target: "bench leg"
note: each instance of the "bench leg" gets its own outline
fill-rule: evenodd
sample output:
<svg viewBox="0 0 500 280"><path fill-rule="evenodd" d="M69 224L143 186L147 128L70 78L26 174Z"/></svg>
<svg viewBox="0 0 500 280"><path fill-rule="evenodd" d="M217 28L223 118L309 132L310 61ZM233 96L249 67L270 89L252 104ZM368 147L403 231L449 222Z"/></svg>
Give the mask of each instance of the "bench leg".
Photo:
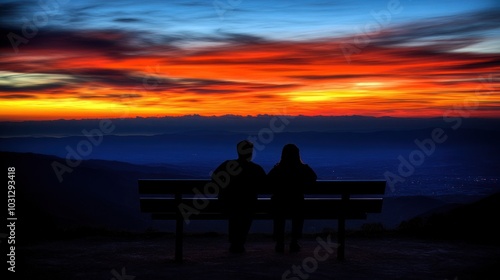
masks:
<svg viewBox="0 0 500 280"><path fill-rule="evenodd" d="M345 218L339 218L338 221L338 240L339 246L337 249L337 259L340 261L344 261L345 259Z"/></svg>
<svg viewBox="0 0 500 280"><path fill-rule="evenodd" d="M176 221L176 226L175 245L175 261L178 262L182 262L183 260L183 230L184 222L182 218L177 218Z"/></svg>

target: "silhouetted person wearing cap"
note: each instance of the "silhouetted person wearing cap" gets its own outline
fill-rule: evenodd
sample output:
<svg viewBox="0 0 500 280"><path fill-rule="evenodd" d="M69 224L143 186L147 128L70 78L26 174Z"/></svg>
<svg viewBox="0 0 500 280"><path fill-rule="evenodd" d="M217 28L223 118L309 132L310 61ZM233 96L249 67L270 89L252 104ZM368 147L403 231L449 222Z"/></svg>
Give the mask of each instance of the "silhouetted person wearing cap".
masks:
<svg viewBox="0 0 500 280"><path fill-rule="evenodd" d="M213 173L212 180L219 184L221 188L218 197L224 212L228 218L228 234L230 245L230 252L237 253L241 253L245 251L244 245L252 223L257 199L257 187L265 182L266 174L263 168L251 161L253 156L253 144L249 141L244 140L237 144L238 159L228 160L222 163Z"/></svg>
<svg viewBox="0 0 500 280"><path fill-rule="evenodd" d="M280 162L273 167L268 174L269 183L272 188L272 200L274 220L274 237L276 244L275 248L277 252L284 252L285 232L285 224L287 218L291 218L292 226L290 248L290 252L298 252L300 248L298 241L302 235L304 220L303 214L304 194L305 189L316 181L317 177L316 173L308 165L303 163L300 157L299 148L293 144L286 144L283 148Z"/></svg>

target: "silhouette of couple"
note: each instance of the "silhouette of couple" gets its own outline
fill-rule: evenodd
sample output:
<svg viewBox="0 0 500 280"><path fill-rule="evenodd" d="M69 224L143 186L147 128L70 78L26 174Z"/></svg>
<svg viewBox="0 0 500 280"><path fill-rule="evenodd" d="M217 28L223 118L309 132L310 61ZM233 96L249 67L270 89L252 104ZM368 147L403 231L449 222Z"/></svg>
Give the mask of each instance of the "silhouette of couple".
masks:
<svg viewBox="0 0 500 280"><path fill-rule="evenodd" d="M271 188L272 192L271 201L274 226L273 227L273 236L276 243L275 250L281 253L285 251L285 227L287 218L291 218L292 226L289 252L296 252L300 250L299 241L302 235L304 220L303 215L304 189L316 181L317 175L309 166L301 161L299 149L295 144L288 144L283 147L280 161L266 174L263 168L252 161L253 153L253 144L245 139L237 144L238 159L234 160L228 160L222 163L212 174L217 174L221 171L231 170L225 182L225 187L221 189L218 198L221 204L222 208L228 219L228 233L231 253L241 253L245 251L245 244L253 219L257 202L258 188L263 186Z"/></svg>

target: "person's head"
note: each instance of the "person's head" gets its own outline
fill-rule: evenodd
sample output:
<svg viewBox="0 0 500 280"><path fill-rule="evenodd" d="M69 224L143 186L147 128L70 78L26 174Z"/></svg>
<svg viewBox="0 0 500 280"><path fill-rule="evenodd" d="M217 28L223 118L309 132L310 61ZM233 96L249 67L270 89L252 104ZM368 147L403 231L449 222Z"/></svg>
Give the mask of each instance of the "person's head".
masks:
<svg viewBox="0 0 500 280"><path fill-rule="evenodd" d="M292 144L287 144L283 147L282 151L280 163L282 164L289 165L294 165L301 164L302 162L300 156L299 149L296 145Z"/></svg>
<svg viewBox="0 0 500 280"><path fill-rule="evenodd" d="M253 156L253 143L247 140L243 140L237 144L237 147L238 159L243 160L251 161Z"/></svg>

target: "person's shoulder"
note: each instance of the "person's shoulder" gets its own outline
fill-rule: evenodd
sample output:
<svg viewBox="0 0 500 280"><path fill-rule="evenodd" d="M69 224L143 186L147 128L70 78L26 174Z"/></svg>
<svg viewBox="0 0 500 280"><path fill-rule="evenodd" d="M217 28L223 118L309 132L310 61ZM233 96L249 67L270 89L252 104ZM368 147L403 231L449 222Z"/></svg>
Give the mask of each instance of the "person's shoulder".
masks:
<svg viewBox="0 0 500 280"><path fill-rule="evenodd" d="M271 171L275 171L280 169L281 167L279 163L276 163L271 169Z"/></svg>
<svg viewBox="0 0 500 280"><path fill-rule="evenodd" d="M248 162L250 166L251 166L256 169L262 169L263 171L263 167L260 165L254 162L250 161L251 162Z"/></svg>
<svg viewBox="0 0 500 280"><path fill-rule="evenodd" d="M282 173L282 168L279 163L276 163L270 170L268 173L268 175L273 176L278 176L280 175L277 175Z"/></svg>
<svg viewBox="0 0 500 280"><path fill-rule="evenodd" d="M263 167L255 162L249 161L244 164L247 166L243 168L245 169L252 173L257 175L258 173L263 174L265 175L265 171Z"/></svg>
<svg viewBox="0 0 500 280"><path fill-rule="evenodd" d="M311 166L305 163L304 164L303 162L302 167L308 169L313 169L310 167Z"/></svg>
<svg viewBox="0 0 500 280"><path fill-rule="evenodd" d="M219 167L225 166L226 165L231 161L229 160L225 160L219 164Z"/></svg>
<svg viewBox="0 0 500 280"><path fill-rule="evenodd" d="M303 164L303 168L304 172L307 172L305 173L310 175L309 176L313 177L311 178L317 179L317 177L316 173L313 168L312 168L307 164Z"/></svg>
<svg viewBox="0 0 500 280"><path fill-rule="evenodd" d="M314 172L314 170L307 164L303 163L298 166L298 171L307 172Z"/></svg>

